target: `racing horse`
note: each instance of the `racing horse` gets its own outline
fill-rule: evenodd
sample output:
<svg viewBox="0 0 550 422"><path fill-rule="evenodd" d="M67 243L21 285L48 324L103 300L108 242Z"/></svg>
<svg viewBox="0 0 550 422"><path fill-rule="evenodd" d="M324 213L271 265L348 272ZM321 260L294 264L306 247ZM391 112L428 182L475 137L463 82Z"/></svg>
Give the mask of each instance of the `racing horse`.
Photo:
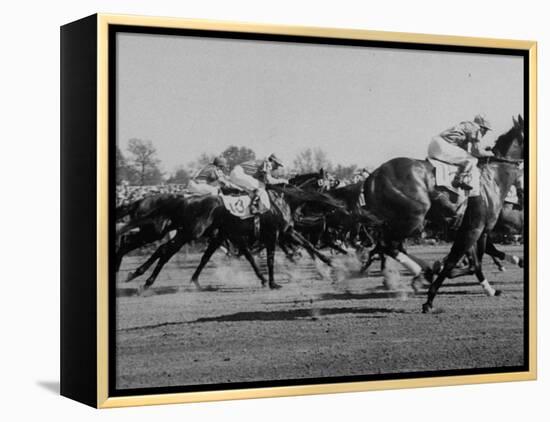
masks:
<svg viewBox="0 0 550 422"><path fill-rule="evenodd" d="M126 222L117 223L116 238L115 265L115 271L119 271L123 257L130 252L138 248L162 239L171 231L176 229L176 223L187 211L186 207L187 203L181 195L167 194L159 194L157 195L147 196L127 204L117 207L115 211L115 217L117 222L127 220Z"/></svg>
<svg viewBox="0 0 550 422"><path fill-rule="evenodd" d="M423 275L431 283L433 272L427 263L407 253L403 245L404 240L422 229L429 211L451 216L456 212L448 197L436 187L434 167L429 161L400 157L388 161L376 169L364 182L364 191L366 207L383 222L380 226L380 248L383 253L394 258L413 273L413 288ZM423 307L424 312L431 310L433 299L440 285L462 256L476 246L476 242L480 241L475 256L479 258L485 251L486 233L492 229L500 213L505 196L520 174L520 163L523 158L523 120L521 116L513 119L513 127L498 138L493 148L494 157L484 159L479 165L481 173L481 195L469 198L466 213L444 268L430 288L427 302ZM476 260L476 275L487 293L493 295L498 294L483 277L479 259Z"/></svg>
<svg viewBox="0 0 550 422"><path fill-rule="evenodd" d="M370 245L374 242L367 228L372 222L373 218L363 206L362 195L363 183L359 182L341 187L331 188L325 171L322 169L317 172L302 174L289 179L289 183L306 191L323 192L337 200L343 202L345 207L333 211L327 214L318 214L307 208L299 208L295 216L296 227L303 234L315 245L327 246L341 253L347 254L347 251L335 243L337 239L344 241L349 240L356 249L361 245L356 244L358 238L362 243Z"/></svg>
<svg viewBox="0 0 550 422"><path fill-rule="evenodd" d="M312 258L316 257L326 264L330 266L332 261L317 250L308 240L295 230L292 216L295 209L306 203L319 208L321 212L340 208L341 204L322 194L311 192L306 192L294 187L279 185L267 185L266 188L270 202L270 208L263 213L258 215L260 230L256 228L255 218L241 218L234 215L224 207L220 207L215 211L212 226L216 234L210 241L191 279L199 287L199 276L215 251L227 240L237 247L249 262L264 287L267 283L271 289L277 289L282 287L274 280L274 257L277 244L285 251L288 244L305 248ZM251 252L252 248L257 251L266 249L268 272L268 281L259 269Z"/></svg>
<svg viewBox="0 0 550 422"><path fill-rule="evenodd" d="M483 158L483 162L480 166L481 172L481 195L469 198L465 216L459 229L455 240L441 272L430 286L427 301L423 305L423 313L430 312L433 308L433 301L439 288L465 253L473 251L472 256L475 261L475 275L487 294L491 296L499 295L501 292L493 288L484 276L481 266L481 258L484 252L488 234L495 227L506 197L511 187L523 173L520 166L524 158L524 121L520 114L517 119L513 119L513 126L509 131L498 138L492 150L494 156Z"/></svg>
<svg viewBox="0 0 550 422"><path fill-rule="evenodd" d="M128 274L126 283L142 275L156 262L158 262L143 286L143 290L148 289L155 281L163 267L187 242L205 237L210 238L209 249L216 239L220 238L218 231L223 228L218 218L228 213L220 196L206 195L186 198L180 197L181 204L180 213L176 215L172 215L167 212L164 213L165 217L171 219L168 226L177 232L174 237L158 247L148 259L134 271ZM303 247L313 257L318 258L329 266L331 264L330 260L320 253L304 238L291 227L290 227L280 236L275 237L281 248L286 252L288 247L295 246ZM294 190L285 189L285 197L299 203L306 202L315 202L322 207L338 207L339 204L322 195ZM223 239L209 255L208 259L219 246L226 240L230 240L248 260L256 274L265 286L266 283L255 262L249 247L237 235ZM264 234L268 235L271 221L267 221L267 225L263 229ZM198 275L190 280L200 289ZM244 221L253 225L253 230L256 230L254 219L250 218ZM287 221L292 221L290 214L282 216ZM275 283L270 281L270 287L275 288L280 287ZM284 209L285 200L279 199L284 202L278 209ZM168 203L166 210L173 209ZM264 222L260 220L260 227L264 226ZM139 227L139 222L132 224ZM273 274L269 279L273 282ZM159 210L156 214L162 214ZM207 259L202 266L206 265Z"/></svg>

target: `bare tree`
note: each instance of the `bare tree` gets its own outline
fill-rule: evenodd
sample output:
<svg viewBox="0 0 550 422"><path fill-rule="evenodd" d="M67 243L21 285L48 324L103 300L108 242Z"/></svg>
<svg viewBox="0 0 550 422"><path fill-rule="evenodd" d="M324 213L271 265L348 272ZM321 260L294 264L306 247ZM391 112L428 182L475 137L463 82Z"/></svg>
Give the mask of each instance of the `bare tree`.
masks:
<svg viewBox="0 0 550 422"><path fill-rule="evenodd" d="M144 140L136 138L129 139L129 141L127 149L131 156L129 160L131 168L135 171L136 184L143 185L159 184L162 180L162 173L159 168L160 161L157 157L155 148L153 144L150 140Z"/></svg>
<svg viewBox="0 0 550 422"><path fill-rule="evenodd" d="M298 173L309 173L318 171L322 168L326 170L331 170L332 166L325 151L320 148L308 148L301 151L296 157L293 162L294 170Z"/></svg>
<svg viewBox="0 0 550 422"><path fill-rule="evenodd" d="M252 149L245 147L229 146L221 155L227 160L229 169L233 169L233 167L246 161L253 160L256 158L256 154Z"/></svg>

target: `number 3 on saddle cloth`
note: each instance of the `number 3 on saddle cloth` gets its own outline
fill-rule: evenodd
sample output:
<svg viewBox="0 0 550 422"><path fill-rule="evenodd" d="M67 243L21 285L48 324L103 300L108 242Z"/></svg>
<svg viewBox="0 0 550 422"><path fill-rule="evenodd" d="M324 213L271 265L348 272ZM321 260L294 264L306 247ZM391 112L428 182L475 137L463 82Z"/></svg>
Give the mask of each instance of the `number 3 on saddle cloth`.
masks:
<svg viewBox="0 0 550 422"><path fill-rule="evenodd" d="M249 195L230 195L222 194L221 197L225 207L231 214L241 219L245 219L253 217L257 214L252 214L250 210L251 198ZM269 210L270 206L269 200L267 196L264 199L263 195L260 195L260 200L258 210L258 214L261 214Z"/></svg>
<svg viewBox="0 0 550 422"><path fill-rule="evenodd" d="M458 166L430 158L426 158L435 169L435 181L436 187L440 190L446 190L452 194L448 196L452 203L455 204L457 217L453 225L456 229L461 223L466 209L468 197L480 196L480 171L478 167L474 166L471 172L470 179L465 181L473 188L470 190L466 190L454 187L453 182L458 171Z"/></svg>

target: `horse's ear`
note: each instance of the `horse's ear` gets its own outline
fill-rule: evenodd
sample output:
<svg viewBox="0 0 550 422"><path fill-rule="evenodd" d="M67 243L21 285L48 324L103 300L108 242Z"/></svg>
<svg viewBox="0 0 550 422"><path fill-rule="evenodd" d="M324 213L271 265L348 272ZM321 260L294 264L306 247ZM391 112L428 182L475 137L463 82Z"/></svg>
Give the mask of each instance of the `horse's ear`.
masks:
<svg viewBox="0 0 550 422"><path fill-rule="evenodd" d="M513 122L514 127L518 127L518 121L517 121L515 116L512 116Z"/></svg>
<svg viewBox="0 0 550 422"><path fill-rule="evenodd" d="M522 114L518 114L518 121L522 128L524 127L524 121L521 115Z"/></svg>

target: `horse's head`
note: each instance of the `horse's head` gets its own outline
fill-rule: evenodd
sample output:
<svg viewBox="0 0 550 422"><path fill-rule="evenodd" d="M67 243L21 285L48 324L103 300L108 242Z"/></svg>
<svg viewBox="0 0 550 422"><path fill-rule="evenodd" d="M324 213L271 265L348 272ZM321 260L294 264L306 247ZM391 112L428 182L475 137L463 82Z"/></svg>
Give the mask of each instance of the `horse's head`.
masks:
<svg viewBox="0 0 550 422"><path fill-rule="evenodd" d="M289 184L300 188L306 190L325 190L327 183L327 176L325 171L321 168L318 172L309 173L297 175L289 179Z"/></svg>
<svg viewBox="0 0 550 422"><path fill-rule="evenodd" d="M513 117L513 127L506 133L498 137L492 150L495 156L498 158L514 161L519 161L524 159L524 121L521 115L518 115L518 118Z"/></svg>

